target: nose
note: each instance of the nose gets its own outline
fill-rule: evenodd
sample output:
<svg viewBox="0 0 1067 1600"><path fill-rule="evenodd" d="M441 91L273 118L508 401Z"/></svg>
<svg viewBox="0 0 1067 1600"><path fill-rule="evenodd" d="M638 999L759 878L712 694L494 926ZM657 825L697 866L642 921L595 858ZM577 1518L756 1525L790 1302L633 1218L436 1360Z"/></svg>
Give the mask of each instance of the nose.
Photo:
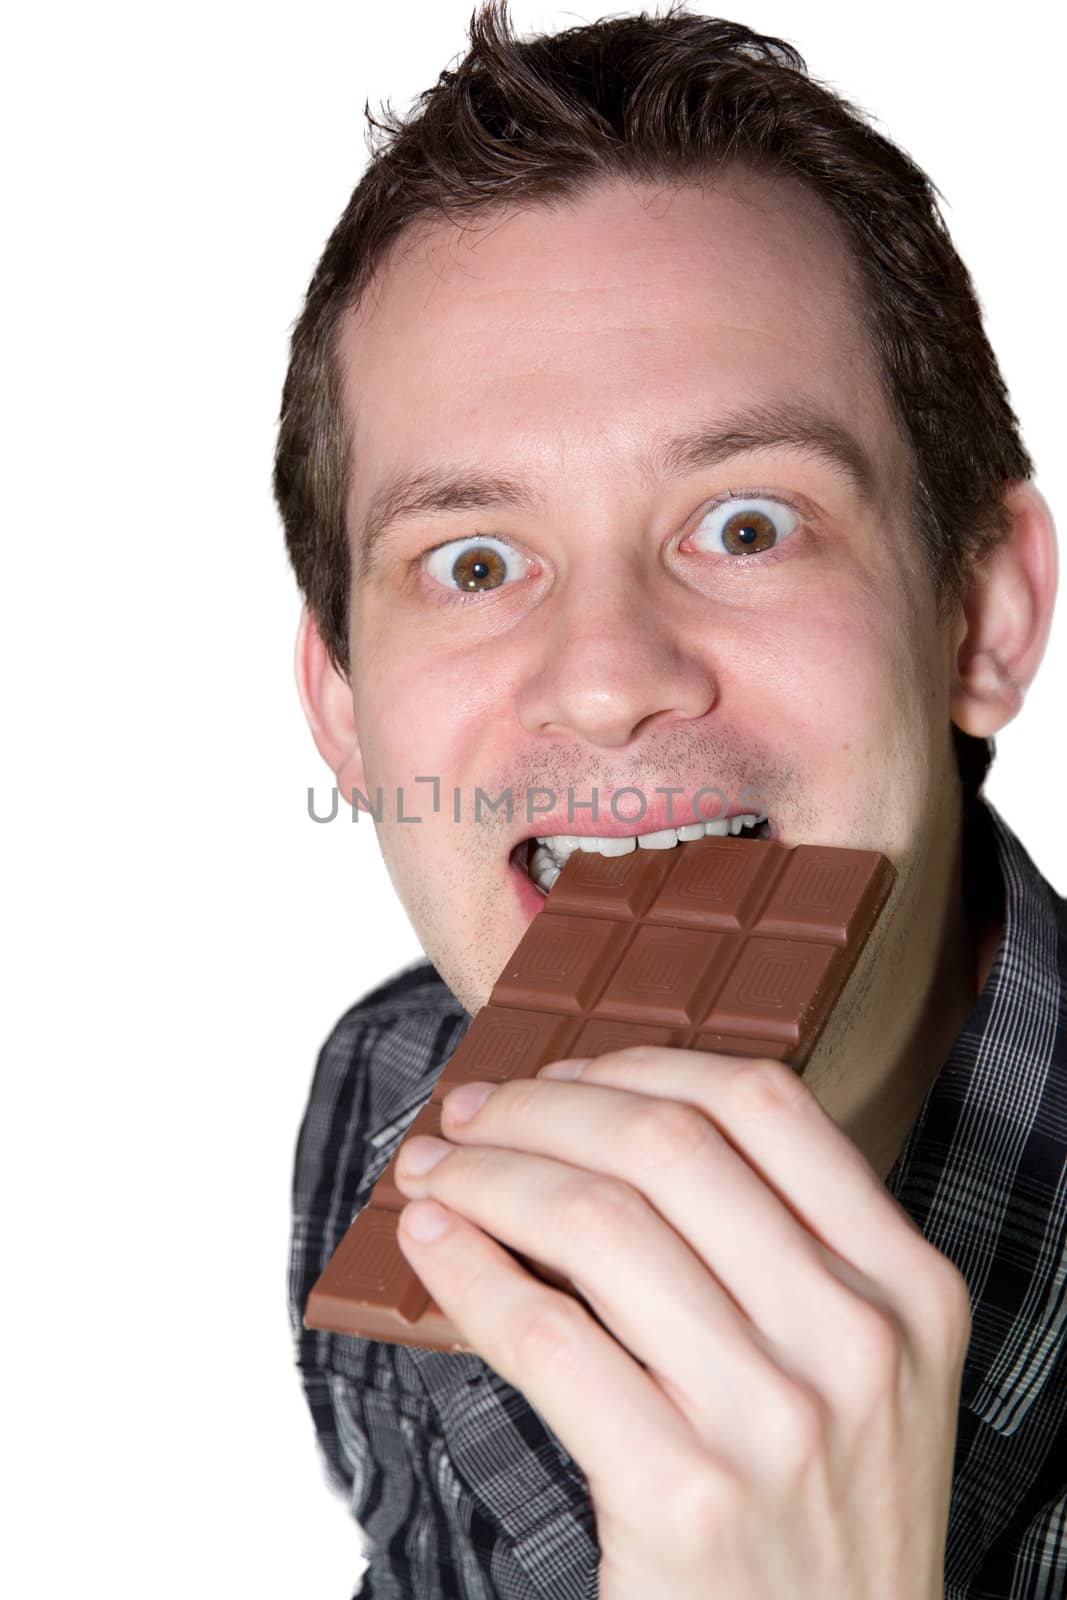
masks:
<svg viewBox="0 0 1067 1600"><path fill-rule="evenodd" d="M652 574L621 558L610 564L602 552L595 571L571 572L564 592L552 597L532 621L540 632L535 662L520 689L518 712L522 725L530 734L570 736L602 748L621 748L658 726L705 716L717 702L717 680L710 660L706 630L694 628L693 595L686 600L663 574Z"/></svg>

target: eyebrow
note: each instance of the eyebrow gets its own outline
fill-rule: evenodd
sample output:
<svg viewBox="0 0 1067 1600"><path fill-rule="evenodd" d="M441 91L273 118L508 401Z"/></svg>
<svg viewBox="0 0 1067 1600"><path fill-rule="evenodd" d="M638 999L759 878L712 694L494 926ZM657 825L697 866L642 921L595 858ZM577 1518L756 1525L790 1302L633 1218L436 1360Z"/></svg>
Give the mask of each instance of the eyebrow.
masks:
<svg viewBox="0 0 1067 1600"><path fill-rule="evenodd" d="M755 406L654 440L637 465L641 478L650 485L721 464L743 453L784 446L810 456L839 476L867 508L877 503L878 482L873 463L857 439L841 423L806 402ZM431 467L398 472L374 493L359 534L360 579L370 575L383 543L404 523L426 515L464 510L519 510L530 514L543 509L543 500L530 484L513 474Z"/></svg>

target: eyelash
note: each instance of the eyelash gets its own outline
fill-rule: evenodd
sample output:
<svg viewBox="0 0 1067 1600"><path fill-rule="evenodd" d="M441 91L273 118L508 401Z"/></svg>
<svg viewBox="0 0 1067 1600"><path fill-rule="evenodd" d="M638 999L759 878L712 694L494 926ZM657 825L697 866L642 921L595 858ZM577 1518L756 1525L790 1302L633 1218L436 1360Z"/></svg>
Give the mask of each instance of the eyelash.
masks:
<svg viewBox="0 0 1067 1600"><path fill-rule="evenodd" d="M796 539L810 533L810 524L813 518L807 505L773 490L746 488L742 490L728 489L705 505L693 529L693 533L712 512L731 500L770 500L793 511L801 521L783 544L787 545ZM711 552L694 552L692 558L706 561L709 557L734 567L740 566L746 570L754 563L771 564L784 558L787 552L777 545L770 550L743 556L728 556ZM482 604L496 592L517 586L513 584L498 585L495 591L451 590L430 580L440 604L451 605ZM466 539L495 538L501 543L508 543L501 536L476 532L469 536L460 536L445 540L423 551L418 559L421 564L437 551ZM686 533L682 542L692 536Z"/></svg>
<svg viewBox="0 0 1067 1600"><path fill-rule="evenodd" d="M707 559L709 555L730 566L747 569L750 564L771 564L786 557L785 547L801 536L810 533L810 525L816 519L808 503L771 490L746 488L741 490L729 489L713 499L703 508L693 531L695 533L707 517L721 506L732 500L748 501L767 500L791 510L799 520L797 526L780 545L776 545L770 550L742 556L728 556L718 552L698 552L700 559Z"/></svg>

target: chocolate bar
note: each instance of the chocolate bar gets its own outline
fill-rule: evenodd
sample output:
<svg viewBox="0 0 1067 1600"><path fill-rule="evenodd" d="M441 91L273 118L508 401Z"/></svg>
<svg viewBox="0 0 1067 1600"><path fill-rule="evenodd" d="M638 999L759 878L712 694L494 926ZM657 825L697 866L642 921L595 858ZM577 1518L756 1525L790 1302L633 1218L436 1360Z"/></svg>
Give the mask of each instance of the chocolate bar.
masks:
<svg viewBox="0 0 1067 1600"><path fill-rule="evenodd" d="M407 1134L442 1136L440 1102L459 1083L533 1077L544 1064L566 1057L592 1057L640 1044L779 1059L801 1073L889 895L896 870L874 851L708 836L663 850L636 849L620 857L580 851L572 854L436 1084ZM310 1292L304 1326L437 1350L470 1351L460 1332L428 1294L396 1243L398 1214L408 1202L395 1183L395 1154ZM571 1283L551 1267L512 1250L517 1260L545 1281L580 1298Z"/></svg>

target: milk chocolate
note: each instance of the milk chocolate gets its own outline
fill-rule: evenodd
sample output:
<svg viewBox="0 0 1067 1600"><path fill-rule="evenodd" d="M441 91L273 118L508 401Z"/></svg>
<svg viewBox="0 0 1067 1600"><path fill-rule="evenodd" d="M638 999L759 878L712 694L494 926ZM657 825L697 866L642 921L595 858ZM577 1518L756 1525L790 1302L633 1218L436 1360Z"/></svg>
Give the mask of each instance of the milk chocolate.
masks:
<svg viewBox="0 0 1067 1600"><path fill-rule="evenodd" d="M663 850L636 849L619 857L576 851L564 866L541 911L532 921L407 1133L442 1137L440 1101L461 1082L532 1078L545 1063L566 1057L593 1057L640 1043L781 1060L801 1074L890 892L896 872L886 858L872 851L710 836ZM396 1153L308 1295L305 1327L444 1351L470 1351L460 1332L432 1299L408 1264L396 1240L398 1216L408 1200L395 1185ZM572 1284L550 1265L511 1251L524 1266L548 1283L579 1298Z"/></svg>

